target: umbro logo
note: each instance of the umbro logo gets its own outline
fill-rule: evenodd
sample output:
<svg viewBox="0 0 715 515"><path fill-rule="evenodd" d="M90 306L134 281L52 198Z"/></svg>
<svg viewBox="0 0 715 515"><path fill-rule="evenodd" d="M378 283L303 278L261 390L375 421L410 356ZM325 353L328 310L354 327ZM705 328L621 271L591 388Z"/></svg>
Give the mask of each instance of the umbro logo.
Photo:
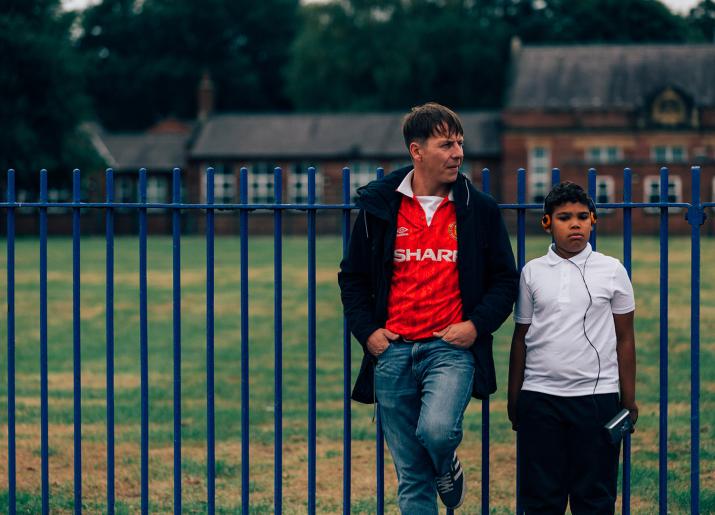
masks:
<svg viewBox="0 0 715 515"><path fill-rule="evenodd" d="M402 226L397 229L396 237L402 237L410 235L408 233L409 231L407 227Z"/></svg>

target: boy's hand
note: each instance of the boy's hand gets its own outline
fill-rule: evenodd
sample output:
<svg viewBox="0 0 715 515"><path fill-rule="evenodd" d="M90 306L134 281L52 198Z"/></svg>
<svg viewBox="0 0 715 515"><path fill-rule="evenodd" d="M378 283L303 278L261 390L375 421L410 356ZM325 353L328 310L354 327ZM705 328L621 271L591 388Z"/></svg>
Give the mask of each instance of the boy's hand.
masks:
<svg viewBox="0 0 715 515"><path fill-rule="evenodd" d="M373 356L377 357L385 351L391 342L399 338L398 334L392 332L385 328L380 328L373 332L368 338L366 345L368 350Z"/></svg>
<svg viewBox="0 0 715 515"><path fill-rule="evenodd" d="M432 333L434 336L440 338L449 343L465 349L471 347L477 337L477 331L473 323L469 320L455 324L452 324L440 331Z"/></svg>
<svg viewBox="0 0 715 515"><path fill-rule="evenodd" d="M512 428L513 431L517 431L517 426L516 407L514 402L509 401L507 405L507 410L509 421L511 422Z"/></svg>
<svg viewBox="0 0 715 515"><path fill-rule="evenodd" d="M637 404L634 402L627 405L623 405L623 408L628 409L630 413L631 420L633 425L633 427L630 432L632 433L635 431L635 427L638 417L639 413Z"/></svg>

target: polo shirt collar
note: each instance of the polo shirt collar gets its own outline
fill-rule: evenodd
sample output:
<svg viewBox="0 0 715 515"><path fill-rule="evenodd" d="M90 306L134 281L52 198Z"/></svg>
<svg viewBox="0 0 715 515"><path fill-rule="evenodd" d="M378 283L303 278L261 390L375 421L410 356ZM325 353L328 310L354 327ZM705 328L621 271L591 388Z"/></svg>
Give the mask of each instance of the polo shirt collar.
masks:
<svg viewBox="0 0 715 515"><path fill-rule="evenodd" d="M414 198L414 194L412 189L411 182L412 178L414 174L414 169L412 169L404 178L396 190L398 192L410 198ZM447 198L450 201L454 201L454 197L451 188Z"/></svg>
<svg viewBox="0 0 715 515"><path fill-rule="evenodd" d="M583 266L589 256L593 251L591 245L587 242L586 247L578 254L570 258L570 261L579 266ZM561 263L566 260L560 256L556 253L554 247L553 242L549 247L547 255L547 261L549 265L553 266Z"/></svg>

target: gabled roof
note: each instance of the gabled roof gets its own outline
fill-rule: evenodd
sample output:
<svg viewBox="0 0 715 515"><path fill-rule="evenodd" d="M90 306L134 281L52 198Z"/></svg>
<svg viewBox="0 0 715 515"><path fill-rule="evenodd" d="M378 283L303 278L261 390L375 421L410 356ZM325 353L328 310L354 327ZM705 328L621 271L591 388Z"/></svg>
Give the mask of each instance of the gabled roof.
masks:
<svg viewBox="0 0 715 515"><path fill-rule="evenodd" d="M512 83L507 102L507 109L631 109L641 107L652 94L669 86L676 87L691 97L696 107L715 106L715 44L690 45L650 44L637 45L525 46L514 57Z"/></svg>
<svg viewBox="0 0 715 515"><path fill-rule="evenodd" d="M356 114L225 114L211 116L199 131L190 152L192 159L299 159L303 158L324 159L371 158L405 158L407 154L402 136L401 125L403 113L388 113ZM469 156L492 156L500 153L499 125L500 116L498 112L470 112L460 114L465 132L465 153Z"/></svg>

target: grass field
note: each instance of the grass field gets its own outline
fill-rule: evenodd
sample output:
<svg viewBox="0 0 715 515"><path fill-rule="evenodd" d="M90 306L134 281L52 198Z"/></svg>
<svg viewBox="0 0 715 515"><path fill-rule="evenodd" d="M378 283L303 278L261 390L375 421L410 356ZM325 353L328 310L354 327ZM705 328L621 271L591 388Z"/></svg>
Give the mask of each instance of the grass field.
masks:
<svg viewBox="0 0 715 515"><path fill-rule="evenodd" d="M317 244L317 398L317 512L340 513L342 506L342 322L336 274L342 246L338 237L322 237ZM216 243L216 406L217 506L220 512L238 513L241 500L239 239L221 238ZM182 374L183 502L186 513L202 513L206 508L205 244L200 237L182 239ZM118 513L136 513L140 504L140 424L138 242L129 236L116 241L116 484ZM307 252L304 238L285 238L283 311L284 315L284 409L283 488L285 513L304 513L307 508ZM659 304L658 239L642 237L634 241L633 267L637 306L638 394L641 415L633 441L632 499L634 513L655 513L658 500ZM98 513L106 510L105 311L104 239L91 237L82 239L82 372L83 492L86 513ZM150 508L154 514L173 511L172 304L171 239L153 236L149 244ZM71 240L59 237L49 241L49 424L51 507L56 514L73 511L72 393L72 277ZM251 513L273 512L273 239L256 237L250 240ZM18 500L21 513L36 513L40 506L40 428L38 239L17 240L16 287L16 352ZM669 512L688 513L690 497L690 239L671 238L669 265ZM701 513L715 513L715 309L715 241L704 238L702 250L701 353ZM507 421L505 388L511 321L506 322L495 343L499 392L491 399L491 502L493 514L514 512L514 436ZM352 513L375 512L374 432L371 407L353 403ZM480 505L481 404L472 401L465 417L465 438L460 451L470 488L463 513L478 513ZM0 349L0 512L7 512L7 323L3 316ZM388 457L386 465L386 510L396 514L394 471ZM621 257L620 239L599 238L599 250ZM528 259L544 253L546 237L530 237L527 249ZM355 343L352 354L353 378L356 374L361 351ZM5 273L0 279L2 304L6 303ZM5 271L5 252L1 252L0 265Z"/></svg>

